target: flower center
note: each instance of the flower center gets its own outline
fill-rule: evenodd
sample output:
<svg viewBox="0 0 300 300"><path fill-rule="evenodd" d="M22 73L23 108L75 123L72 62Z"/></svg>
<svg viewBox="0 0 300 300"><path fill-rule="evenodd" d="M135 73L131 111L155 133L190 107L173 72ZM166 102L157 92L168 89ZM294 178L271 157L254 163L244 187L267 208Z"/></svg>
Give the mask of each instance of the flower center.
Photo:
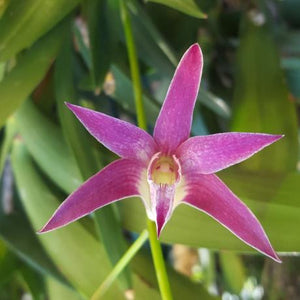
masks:
<svg viewBox="0 0 300 300"><path fill-rule="evenodd" d="M157 153L152 159L152 160L149 167L149 171L148 175L150 180L151 180L156 184L160 185L161 184L166 184L171 185L175 183L179 180L179 164L176 158L171 156L166 156L159 153Z"/></svg>

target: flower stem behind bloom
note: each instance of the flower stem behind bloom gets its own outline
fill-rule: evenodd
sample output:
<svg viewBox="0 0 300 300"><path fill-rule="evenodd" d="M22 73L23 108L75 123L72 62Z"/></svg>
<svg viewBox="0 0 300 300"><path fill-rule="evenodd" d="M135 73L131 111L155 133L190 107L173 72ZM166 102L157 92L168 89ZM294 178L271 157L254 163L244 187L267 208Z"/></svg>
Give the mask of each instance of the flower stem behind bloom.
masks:
<svg viewBox="0 0 300 300"><path fill-rule="evenodd" d="M129 59L131 73L133 84L135 101L138 124L139 127L147 131L147 125L144 108L142 96L142 89L139 71L138 62L132 31L131 21L127 9L125 0L120 0L121 16L124 28ZM172 300L172 296L163 256L161 247L157 237L157 233L156 226L154 222L148 219L147 224L148 228L150 245L155 268L156 276L157 278L162 299L165 300Z"/></svg>

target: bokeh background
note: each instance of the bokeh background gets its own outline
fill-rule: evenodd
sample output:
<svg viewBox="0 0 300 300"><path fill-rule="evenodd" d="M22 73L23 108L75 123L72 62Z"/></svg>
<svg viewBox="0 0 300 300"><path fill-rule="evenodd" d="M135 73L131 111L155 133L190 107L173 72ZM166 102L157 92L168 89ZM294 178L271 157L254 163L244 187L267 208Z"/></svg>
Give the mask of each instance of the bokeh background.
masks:
<svg viewBox="0 0 300 300"><path fill-rule="evenodd" d="M119 0L0 0L0 246L0 300L31 299L63 300L68 299L89 299L128 247L146 226L146 218L143 206L138 199L129 199L117 205L108 206L92 215L54 232L43 235L34 233L46 222L60 202L86 179L111 161L116 157L93 139L66 108L63 101L79 104L136 123L133 91L120 4ZM152 133L153 126L179 58L192 43L199 42L204 54L204 72L194 116L192 134L199 135L229 131L263 132L286 135L282 140L245 162L218 174L227 184L253 211L263 225L274 247L284 262L277 264L244 244L209 217L188 207L178 207L161 237L174 299L300 299L300 185L299 160L300 48L300 0L151 0L146 2L135 0L120 0L125 2L131 21L143 85L148 129ZM160 299L150 251L146 243L110 288L103 299L146 299Z"/></svg>

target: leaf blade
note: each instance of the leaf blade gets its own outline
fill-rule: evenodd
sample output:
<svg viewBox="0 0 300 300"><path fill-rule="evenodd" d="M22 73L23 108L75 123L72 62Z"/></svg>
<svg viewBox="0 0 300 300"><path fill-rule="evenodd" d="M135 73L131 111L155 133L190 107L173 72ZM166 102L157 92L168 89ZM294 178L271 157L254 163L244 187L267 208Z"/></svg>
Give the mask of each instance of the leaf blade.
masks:
<svg viewBox="0 0 300 300"><path fill-rule="evenodd" d="M60 187L67 193L70 193L76 189L82 182L82 178L73 157L68 148L61 131L58 127L39 112L31 101L26 101L21 107L16 114L17 126L30 152L43 171Z"/></svg>
<svg viewBox="0 0 300 300"><path fill-rule="evenodd" d="M206 14L202 12L193 0L149 0L147 1L152 2L159 3L172 8L189 15L198 18L206 18L207 16Z"/></svg>
<svg viewBox="0 0 300 300"><path fill-rule="evenodd" d="M63 38L61 32L64 28L64 23L61 24L39 41L21 57L13 70L4 77L0 83L0 93L1 97L0 102L0 127L4 124L7 117L15 111L34 89L44 76L57 53Z"/></svg>
<svg viewBox="0 0 300 300"><path fill-rule="evenodd" d="M5 61L22 50L31 46L35 41L46 33L68 14L79 2L79 0L33 0L27 0L21 1L15 0L11 0L9 5L5 13L0 21L0 61Z"/></svg>
<svg viewBox="0 0 300 300"><path fill-rule="evenodd" d="M283 73L280 68L279 59L275 44L269 34L265 26L256 26L249 21L246 21L246 28L241 40L241 44L238 51L238 69L236 86L234 96L234 109L231 127L232 131L244 131L285 134L285 138L282 141L258 154L243 164L242 166L250 170L262 170L278 172L295 170L298 157L297 123L295 106L289 99L286 85L283 79Z"/></svg>

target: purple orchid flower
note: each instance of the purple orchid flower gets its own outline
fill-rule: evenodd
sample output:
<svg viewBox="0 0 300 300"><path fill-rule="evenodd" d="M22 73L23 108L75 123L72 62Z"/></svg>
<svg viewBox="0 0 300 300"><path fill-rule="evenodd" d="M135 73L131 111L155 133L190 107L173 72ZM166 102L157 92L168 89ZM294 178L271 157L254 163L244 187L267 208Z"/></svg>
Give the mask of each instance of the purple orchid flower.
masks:
<svg viewBox="0 0 300 300"><path fill-rule="evenodd" d="M155 126L153 137L143 130L129 123L89 109L67 103L67 107L72 111L90 133L102 144L121 157L90 178L61 204L45 226L41 229L39 233L47 232L66 225L104 206L128 197L137 196L141 198L145 206L148 218L156 222L158 237L176 207L180 204L187 204L206 213L224 226L244 242L278 262L281 262L276 253L273 249L260 223L253 214L227 187L214 173L245 160L265 147L280 139L282 135L274 135L254 133L223 133L189 138L193 111L201 79L203 60L201 50L198 44L194 44L186 51L177 68Z"/></svg>

